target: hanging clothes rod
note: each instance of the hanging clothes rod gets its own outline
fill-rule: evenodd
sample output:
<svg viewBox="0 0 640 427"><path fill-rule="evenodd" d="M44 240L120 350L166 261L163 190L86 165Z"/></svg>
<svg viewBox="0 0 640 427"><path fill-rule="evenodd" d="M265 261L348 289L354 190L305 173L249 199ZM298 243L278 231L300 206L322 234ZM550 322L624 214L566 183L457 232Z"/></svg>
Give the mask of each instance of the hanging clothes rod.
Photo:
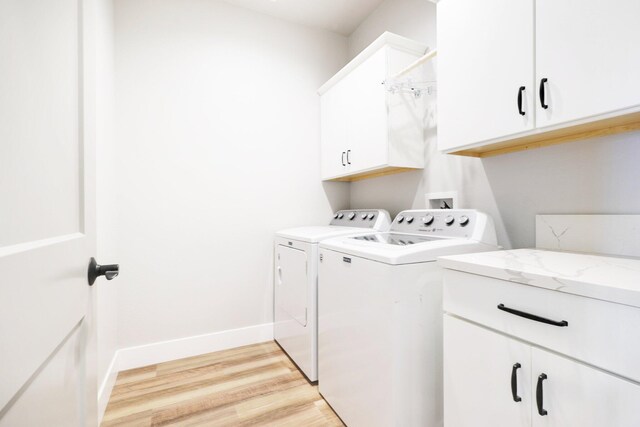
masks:
<svg viewBox="0 0 640 427"><path fill-rule="evenodd" d="M420 65L426 62L431 59L437 55L437 49L434 49L423 56L390 78L390 80L394 80L406 74Z"/></svg>

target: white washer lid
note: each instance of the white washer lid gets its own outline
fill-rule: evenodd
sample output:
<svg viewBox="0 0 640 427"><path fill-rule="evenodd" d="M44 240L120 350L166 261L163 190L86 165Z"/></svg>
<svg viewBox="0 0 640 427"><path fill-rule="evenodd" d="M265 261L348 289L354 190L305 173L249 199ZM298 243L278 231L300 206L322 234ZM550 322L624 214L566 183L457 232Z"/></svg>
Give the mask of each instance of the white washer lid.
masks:
<svg viewBox="0 0 640 427"><path fill-rule="evenodd" d="M316 243L322 240L335 237L356 234L372 233L371 229L355 227L333 226L306 226L277 231L276 236L293 240L311 243Z"/></svg>

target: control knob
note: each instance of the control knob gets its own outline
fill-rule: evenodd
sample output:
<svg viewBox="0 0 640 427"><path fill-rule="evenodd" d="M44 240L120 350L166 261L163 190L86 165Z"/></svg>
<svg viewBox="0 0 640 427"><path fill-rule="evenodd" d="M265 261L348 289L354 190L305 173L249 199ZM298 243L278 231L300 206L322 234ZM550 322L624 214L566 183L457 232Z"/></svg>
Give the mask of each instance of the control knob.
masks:
<svg viewBox="0 0 640 427"><path fill-rule="evenodd" d="M397 221L398 223L402 223L404 220L404 216L400 215L397 216Z"/></svg>
<svg viewBox="0 0 640 427"><path fill-rule="evenodd" d="M410 216L406 217L407 224L408 222L409 224L413 222L414 218L411 216Z"/></svg>
<svg viewBox="0 0 640 427"><path fill-rule="evenodd" d="M445 219L445 223L447 226L451 226L455 221L455 219L452 215L448 215Z"/></svg>
<svg viewBox="0 0 640 427"><path fill-rule="evenodd" d="M338 215L338 219L342 219L344 216L344 214L343 213L339 213Z"/></svg>
<svg viewBox="0 0 640 427"><path fill-rule="evenodd" d="M368 219L371 220L373 220L375 218L375 214L371 213L368 215Z"/></svg>
<svg viewBox="0 0 640 427"><path fill-rule="evenodd" d="M362 213L364 214L361 214L361 219L364 220L367 218L367 214L366 213Z"/></svg>
<svg viewBox="0 0 640 427"><path fill-rule="evenodd" d="M356 216L355 212L351 212L348 216L349 220L353 220L355 217Z"/></svg>
<svg viewBox="0 0 640 427"><path fill-rule="evenodd" d="M421 218L424 225L429 225L434 222L434 217L432 214L428 214Z"/></svg>
<svg viewBox="0 0 640 427"><path fill-rule="evenodd" d="M464 215L460 217L458 223L462 226L466 226L469 222L469 218L466 216Z"/></svg>
<svg viewBox="0 0 640 427"><path fill-rule="evenodd" d="M334 215L334 219L337 219L339 215L340 214L336 213Z"/></svg>

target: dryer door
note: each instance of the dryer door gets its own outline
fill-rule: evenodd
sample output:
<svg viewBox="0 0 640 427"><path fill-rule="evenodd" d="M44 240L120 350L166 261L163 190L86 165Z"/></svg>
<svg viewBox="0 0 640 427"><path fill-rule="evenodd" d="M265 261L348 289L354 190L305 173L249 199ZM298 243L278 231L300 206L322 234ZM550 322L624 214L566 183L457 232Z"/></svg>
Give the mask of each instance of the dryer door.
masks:
<svg viewBox="0 0 640 427"><path fill-rule="evenodd" d="M276 300L282 310L288 314L293 319L302 326L306 327L308 314L307 305L308 275L308 264L307 253L302 250L281 245L278 245L277 251L276 272Z"/></svg>

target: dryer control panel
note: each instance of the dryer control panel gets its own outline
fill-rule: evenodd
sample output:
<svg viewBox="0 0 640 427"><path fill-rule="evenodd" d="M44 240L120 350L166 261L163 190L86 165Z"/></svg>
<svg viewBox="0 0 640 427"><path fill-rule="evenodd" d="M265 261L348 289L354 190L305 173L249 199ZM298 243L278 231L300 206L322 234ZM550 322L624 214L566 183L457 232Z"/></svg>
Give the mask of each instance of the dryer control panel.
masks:
<svg viewBox="0 0 640 427"><path fill-rule="evenodd" d="M391 222L389 214L386 210L378 209L356 209L352 210L341 210L336 212L331 220L330 225L335 226L340 226L366 228L378 230L385 230Z"/></svg>
<svg viewBox="0 0 640 427"><path fill-rule="evenodd" d="M490 218L485 214L476 210L470 209L427 209L423 210L409 210L398 213L391 226L391 232L417 234L437 237L452 238L465 238L483 241L487 232L491 234L495 235L493 224Z"/></svg>

